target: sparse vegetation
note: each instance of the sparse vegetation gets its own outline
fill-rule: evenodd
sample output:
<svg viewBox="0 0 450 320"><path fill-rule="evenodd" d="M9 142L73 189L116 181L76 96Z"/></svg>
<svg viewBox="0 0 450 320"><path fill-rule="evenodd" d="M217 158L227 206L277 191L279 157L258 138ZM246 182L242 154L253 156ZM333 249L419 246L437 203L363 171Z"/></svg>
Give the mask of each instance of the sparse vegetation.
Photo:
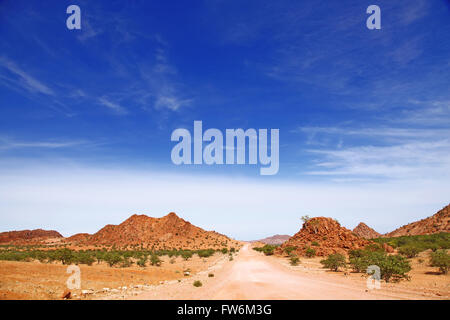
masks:
<svg viewBox="0 0 450 320"><path fill-rule="evenodd" d="M313 257L317 254L316 253L315 249L308 247L307 247L305 251L305 256L309 258Z"/></svg>
<svg viewBox="0 0 450 320"><path fill-rule="evenodd" d="M272 245L267 244L262 247L255 247L253 248L255 251L262 252L266 255L272 255L274 254L274 250L278 247L274 245Z"/></svg>
<svg viewBox="0 0 450 320"><path fill-rule="evenodd" d="M290 263L292 266L296 266L298 265L300 261L298 256L294 255L291 255L290 258Z"/></svg>
<svg viewBox="0 0 450 320"><path fill-rule="evenodd" d="M394 248L405 247L412 247L416 248L421 252L430 249L434 251L441 249L450 249L450 233L437 233L439 234L422 235L408 236L404 236L388 238L377 238L372 240L380 244L386 243L387 244Z"/></svg>
<svg viewBox="0 0 450 320"><path fill-rule="evenodd" d="M398 252L402 255L406 256L408 258L413 258L417 256L420 252L420 249L416 247L412 246L403 246L398 248Z"/></svg>
<svg viewBox="0 0 450 320"><path fill-rule="evenodd" d="M350 264L355 272L361 272L365 273L367 269L370 265L377 265L380 269L380 274L381 278L388 282L392 279L396 281L403 279L409 279L407 274L411 269L410 263L405 257L397 255L388 255L384 252L365 250L352 250L350 253Z"/></svg>
<svg viewBox="0 0 450 320"><path fill-rule="evenodd" d="M285 248L284 247L284 251L287 255L291 255L292 252L298 248L295 246L289 246Z"/></svg>
<svg viewBox="0 0 450 320"><path fill-rule="evenodd" d="M332 254L327 257L327 258L320 261L321 264L326 268L328 268L334 271L339 271L337 270L341 267L345 267L346 265L346 258L343 254L335 253L337 254Z"/></svg>
<svg viewBox="0 0 450 320"><path fill-rule="evenodd" d="M99 264L103 262L107 263L111 267L130 267L135 263L141 267L145 267L148 260L154 266L160 266L162 262L160 257L166 255L171 257L170 263L175 263L175 257L180 256L187 261L195 254L202 258L206 258L214 255L216 251L228 253L228 249L221 249L217 250L213 249L187 250L163 249L165 250L145 250L141 247L135 246L131 249L124 248L120 249L113 246L108 249L105 248L92 250L74 250L61 246L57 249L49 250L36 249L36 246L20 246L4 245L0 247L0 260L15 261L30 261L37 260L43 263L52 263L56 261L66 265L73 264L82 264L91 265L96 262Z"/></svg>
<svg viewBox="0 0 450 320"><path fill-rule="evenodd" d="M202 286L202 282L198 280L196 280L195 282L194 280L193 286L197 287L201 287Z"/></svg>
<svg viewBox="0 0 450 320"><path fill-rule="evenodd" d="M301 219L303 222L304 223L305 223L310 220L310 219L309 215L305 215L301 217Z"/></svg>
<svg viewBox="0 0 450 320"><path fill-rule="evenodd" d="M443 274L447 274L450 267L450 255L445 251L447 250L438 250L435 252L431 252L430 257L430 265L434 267L438 267Z"/></svg>

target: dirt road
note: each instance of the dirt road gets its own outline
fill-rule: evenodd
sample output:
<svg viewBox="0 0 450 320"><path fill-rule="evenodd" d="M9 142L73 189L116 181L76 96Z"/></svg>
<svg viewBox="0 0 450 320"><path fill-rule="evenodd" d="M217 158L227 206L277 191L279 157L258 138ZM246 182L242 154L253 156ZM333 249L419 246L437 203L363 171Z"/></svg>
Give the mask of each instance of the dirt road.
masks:
<svg viewBox="0 0 450 320"><path fill-rule="evenodd" d="M192 286L192 281L185 284L187 285L178 284L179 288L176 288L177 284L157 292L145 293L133 298L142 299L412 299L424 299L418 293L408 292L391 292L384 290L367 290L365 278L357 281L323 273L313 274L301 272L289 268L255 251L247 244L240 251L237 257L231 262L226 262L221 269L216 272L214 278L202 278L203 286L198 288Z"/></svg>

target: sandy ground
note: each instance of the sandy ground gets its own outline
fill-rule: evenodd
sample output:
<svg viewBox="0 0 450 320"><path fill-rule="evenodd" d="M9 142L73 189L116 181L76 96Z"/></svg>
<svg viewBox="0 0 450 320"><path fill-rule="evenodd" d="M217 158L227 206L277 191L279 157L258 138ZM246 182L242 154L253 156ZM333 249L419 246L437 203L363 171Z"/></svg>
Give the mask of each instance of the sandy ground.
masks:
<svg viewBox="0 0 450 320"><path fill-rule="evenodd" d="M178 279L189 278L183 275L185 270L190 270L190 274L195 274L217 264L217 262L227 256L217 253L213 256L208 258L200 258L196 255L187 261L179 257L173 260L165 256L160 258L163 262L161 266L148 266L144 269L134 265L128 268L110 267L104 263L89 266L80 264L81 274L81 288L70 291L76 295L74 299L98 299L104 296L112 295L116 299L121 299L160 285L163 282L178 281ZM37 261L31 262L0 261L0 300L9 299L60 299L62 294L67 288L66 282L70 274L66 273L68 266L57 263L46 264ZM89 290L95 293L82 296L82 290ZM110 289L105 292L104 288Z"/></svg>
<svg viewBox="0 0 450 320"><path fill-rule="evenodd" d="M321 258L302 258L299 266L291 266L287 257L266 256L253 250L250 244L246 244L230 261L229 256L218 253L208 258L200 258L195 255L188 261L178 258L171 263L169 257L163 257L162 267L148 266L144 269L136 266L125 268L112 268L104 264L89 266L81 265L81 290L72 290L75 299L263 299L445 299L450 300L450 275L439 275L436 268L428 267L428 252L422 252L418 257L411 260L413 270L409 273L413 280L390 283L381 282L381 289L368 290L365 275L349 272L332 272L322 268L320 262ZM59 299L66 288L66 281L69 276L66 272L67 266L56 263L50 264L31 262L0 261L0 299ZM193 286L194 281L201 281L202 287ZM82 294L82 290L90 290L88 294ZM189 274L184 273L189 269Z"/></svg>
<svg viewBox="0 0 450 320"><path fill-rule="evenodd" d="M381 289L367 289L366 278L358 274L349 274L330 272L320 268L319 259L304 259L299 267L288 266L287 259L276 257L267 257L251 249L250 245L245 245L233 261L218 260L218 264L209 268L209 272L214 272L214 277L210 277L204 272L182 282L166 284L129 298L136 299L450 299L450 279L448 275L425 275L429 277L438 277L440 285L435 291L428 288L435 279L428 279L426 283L428 292L421 287L422 283L411 285L412 281L407 284L391 284L381 283ZM193 287L193 280L198 280L202 282L202 287Z"/></svg>

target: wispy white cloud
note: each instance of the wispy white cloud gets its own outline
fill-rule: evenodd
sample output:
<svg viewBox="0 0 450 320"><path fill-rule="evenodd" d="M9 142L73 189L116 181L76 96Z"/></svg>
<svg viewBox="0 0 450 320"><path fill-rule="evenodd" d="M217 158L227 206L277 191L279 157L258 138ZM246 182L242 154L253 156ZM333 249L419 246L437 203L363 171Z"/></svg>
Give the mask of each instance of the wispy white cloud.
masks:
<svg viewBox="0 0 450 320"><path fill-rule="evenodd" d="M62 141L20 141L4 137L0 137L0 150L18 149L25 148L36 148L53 149L66 148L83 145L88 142L80 140Z"/></svg>
<svg viewBox="0 0 450 320"><path fill-rule="evenodd" d="M122 115L124 115L128 113L127 109L123 107L119 104L108 99L109 98L104 97L100 97L98 100L99 103L104 106L110 109L116 113Z"/></svg>
<svg viewBox="0 0 450 320"><path fill-rule="evenodd" d="M36 92L48 95L54 95L54 91L47 85L40 81L35 78L21 68L15 63L11 60L5 57L0 57L0 66L5 71L9 73L4 72L0 73L0 78L9 85L13 85L17 89L23 89L33 93L37 93Z"/></svg>
<svg viewBox="0 0 450 320"><path fill-rule="evenodd" d="M316 147L305 150L317 157L307 174L325 176L339 176L345 178L388 179L435 178L450 175L450 128L409 128L387 127L354 128L348 127L305 127L299 128L294 132L304 132L308 137L308 144ZM332 144L337 142L337 147Z"/></svg>

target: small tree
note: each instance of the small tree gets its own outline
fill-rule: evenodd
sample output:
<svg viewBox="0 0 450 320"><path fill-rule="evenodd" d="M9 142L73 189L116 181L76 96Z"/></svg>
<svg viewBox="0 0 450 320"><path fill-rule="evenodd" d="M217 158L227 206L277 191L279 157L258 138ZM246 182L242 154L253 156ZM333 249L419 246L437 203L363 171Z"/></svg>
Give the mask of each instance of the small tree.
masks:
<svg viewBox="0 0 450 320"><path fill-rule="evenodd" d="M310 221L310 219L309 215L305 215L301 217L301 220L304 222L302 223L306 223L309 219Z"/></svg>
<svg viewBox="0 0 450 320"><path fill-rule="evenodd" d="M324 259L319 262L326 268L328 268L334 271L338 271L339 267L345 267L346 265L346 260L345 256L339 253L335 253L337 254L332 254L327 257L327 259Z"/></svg>
<svg viewBox="0 0 450 320"><path fill-rule="evenodd" d="M315 256L316 255L316 251L312 248L308 247L307 249L306 247L305 256L310 258Z"/></svg>
<svg viewBox="0 0 450 320"><path fill-rule="evenodd" d="M413 258L417 256L419 254L420 250L419 248L411 246L403 246L398 249L398 252L408 258Z"/></svg>
<svg viewBox="0 0 450 320"><path fill-rule="evenodd" d="M298 248L295 246L287 246L289 247L285 247L284 250L287 255L290 255L292 251L296 250Z"/></svg>
<svg viewBox="0 0 450 320"><path fill-rule="evenodd" d="M431 266L436 267L438 267L443 274L447 274L450 267L450 255L445 251L447 250L437 250L436 252L432 252L430 255L430 262Z"/></svg>
<svg viewBox="0 0 450 320"><path fill-rule="evenodd" d="M150 258L150 262L152 266L159 266L161 265L161 261L157 255L156 254L152 254Z"/></svg>
<svg viewBox="0 0 450 320"><path fill-rule="evenodd" d="M297 266L299 262L299 260L298 256L294 255L291 255L290 258L290 264L293 266Z"/></svg>
<svg viewBox="0 0 450 320"><path fill-rule="evenodd" d="M404 278L409 279L407 274L411 269L410 263L405 257L401 256L388 256L386 254L383 260L379 261L378 265L380 268L381 277L388 283L393 278L396 282Z"/></svg>

